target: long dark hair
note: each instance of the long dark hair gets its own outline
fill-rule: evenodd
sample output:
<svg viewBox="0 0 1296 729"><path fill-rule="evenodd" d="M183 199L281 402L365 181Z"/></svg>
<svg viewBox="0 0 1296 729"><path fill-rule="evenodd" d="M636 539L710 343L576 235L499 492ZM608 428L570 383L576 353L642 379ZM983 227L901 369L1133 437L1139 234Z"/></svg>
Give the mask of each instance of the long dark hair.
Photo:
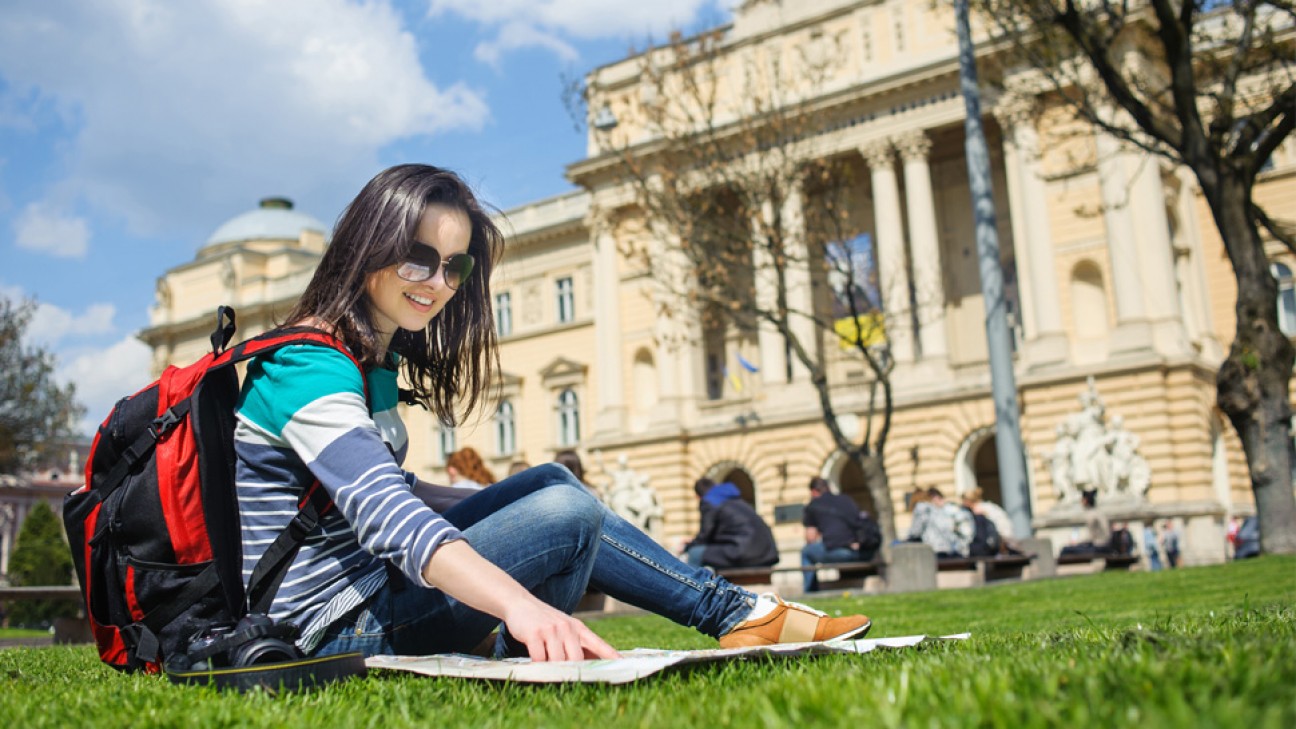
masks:
<svg viewBox="0 0 1296 729"><path fill-rule="evenodd" d="M411 250L422 215L429 204L441 204L464 212L470 221L471 235L468 250L476 262L473 272L424 331L397 330L389 349L401 357L401 366L415 400L430 409L445 425L453 425L477 408L499 369L498 343L494 331L489 279L503 251L503 236L466 183L454 172L423 164L403 164L384 170L367 183L338 219L331 242L304 293L286 320L294 324L313 318L325 322L367 368L384 365L380 337L367 304L365 284L368 276L402 260Z"/></svg>

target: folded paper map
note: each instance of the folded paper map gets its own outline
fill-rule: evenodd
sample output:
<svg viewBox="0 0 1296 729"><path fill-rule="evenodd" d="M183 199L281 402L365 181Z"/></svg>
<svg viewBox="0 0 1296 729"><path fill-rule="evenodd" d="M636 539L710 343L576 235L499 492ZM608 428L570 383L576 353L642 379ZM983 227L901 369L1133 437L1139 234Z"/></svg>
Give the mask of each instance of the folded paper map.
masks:
<svg viewBox="0 0 1296 729"><path fill-rule="evenodd" d="M381 655L368 658L365 663L369 669L402 670L426 675L533 683L554 683L571 682L621 684L635 681L674 667L731 660L774 656L789 657L837 654L864 654L880 649L904 649L932 640L963 640L971 634L964 633L933 638L924 635L890 638L802 643L731 649L683 650L634 649L622 652L622 658L560 662L534 662L526 658L495 660L460 654L442 654L426 656L403 656Z"/></svg>

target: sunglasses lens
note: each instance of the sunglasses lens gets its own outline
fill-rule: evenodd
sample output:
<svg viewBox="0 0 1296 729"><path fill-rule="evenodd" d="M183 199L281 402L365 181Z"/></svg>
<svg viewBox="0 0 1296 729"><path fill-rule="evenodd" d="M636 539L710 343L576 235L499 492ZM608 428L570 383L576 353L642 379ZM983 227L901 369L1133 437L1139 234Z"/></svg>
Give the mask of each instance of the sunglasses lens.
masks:
<svg viewBox="0 0 1296 729"><path fill-rule="evenodd" d="M447 285L457 290L470 275L473 269L475 262L470 254L457 254L447 259L445 270L445 278Z"/></svg>
<svg viewBox="0 0 1296 729"><path fill-rule="evenodd" d="M402 279L413 282L421 282L430 279L441 263L440 253L434 248L421 244L413 245L408 258L397 267L397 275Z"/></svg>
<svg viewBox="0 0 1296 729"><path fill-rule="evenodd" d="M396 272L401 279L412 282L422 282L432 277L432 269L427 266L410 261L406 261L399 265Z"/></svg>

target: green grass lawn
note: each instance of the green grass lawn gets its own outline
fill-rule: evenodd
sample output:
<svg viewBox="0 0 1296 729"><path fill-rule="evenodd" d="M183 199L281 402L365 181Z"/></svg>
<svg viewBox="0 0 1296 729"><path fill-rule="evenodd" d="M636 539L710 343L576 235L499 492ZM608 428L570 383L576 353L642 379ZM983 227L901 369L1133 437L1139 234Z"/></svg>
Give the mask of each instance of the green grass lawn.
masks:
<svg viewBox="0 0 1296 729"><path fill-rule="evenodd" d="M1296 727L1296 558L1267 558L1228 565L1151 573L1113 573L957 591L816 600L815 606L831 611L864 611L875 620L871 637L972 632L970 640L864 655L728 663L662 674L628 686L530 686L431 678L385 671L309 693L282 696L222 694L207 688L173 686L156 677L118 674L100 664L90 646L0 650L0 714L11 727L117 726L124 727L288 726L457 727L531 726L790 727L994 726L1155 727L1214 726L1251 729ZM711 640L651 615L593 620L590 626L618 647L713 648Z"/></svg>
<svg viewBox="0 0 1296 729"><path fill-rule="evenodd" d="M0 628L0 639L17 638L24 638L49 636L51 631L47 630L17 628Z"/></svg>

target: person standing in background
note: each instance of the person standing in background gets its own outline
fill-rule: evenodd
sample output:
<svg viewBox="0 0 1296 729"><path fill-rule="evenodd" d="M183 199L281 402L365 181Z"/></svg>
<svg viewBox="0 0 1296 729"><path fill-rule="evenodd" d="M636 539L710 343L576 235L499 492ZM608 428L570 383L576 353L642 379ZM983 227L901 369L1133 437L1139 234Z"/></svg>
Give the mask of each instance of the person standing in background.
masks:
<svg viewBox="0 0 1296 729"><path fill-rule="evenodd" d="M1147 557L1150 571L1159 571L1163 568L1159 551L1157 534L1155 528L1154 522L1149 521L1144 523L1143 534L1143 538L1144 550Z"/></svg>
<svg viewBox="0 0 1296 729"><path fill-rule="evenodd" d="M1171 521L1165 521L1163 527L1161 541L1162 548L1165 554L1167 566L1172 569L1179 567L1180 549L1180 539L1179 535Z"/></svg>

